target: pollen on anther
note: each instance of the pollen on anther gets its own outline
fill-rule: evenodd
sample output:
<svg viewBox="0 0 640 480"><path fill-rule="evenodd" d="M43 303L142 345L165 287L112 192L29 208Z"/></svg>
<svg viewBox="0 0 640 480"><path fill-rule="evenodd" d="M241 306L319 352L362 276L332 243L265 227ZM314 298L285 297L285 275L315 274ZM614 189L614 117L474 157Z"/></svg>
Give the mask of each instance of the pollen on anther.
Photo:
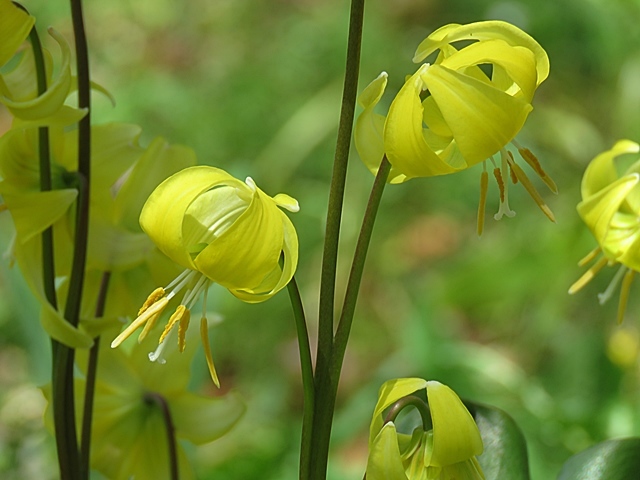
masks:
<svg viewBox="0 0 640 480"><path fill-rule="evenodd" d="M172 315L166 325L159 339L159 344L161 344L176 323L179 322L187 310L185 305L179 305L176 310Z"/></svg>
<svg viewBox="0 0 640 480"><path fill-rule="evenodd" d="M178 344L180 353L184 352L186 345L186 333L189 325L190 319L190 310L186 309L180 320L178 327Z"/></svg>
<svg viewBox="0 0 640 480"><path fill-rule="evenodd" d="M142 306L138 312L138 316L145 312L148 308L159 300L165 295L165 291L163 287L158 287L149 295Z"/></svg>

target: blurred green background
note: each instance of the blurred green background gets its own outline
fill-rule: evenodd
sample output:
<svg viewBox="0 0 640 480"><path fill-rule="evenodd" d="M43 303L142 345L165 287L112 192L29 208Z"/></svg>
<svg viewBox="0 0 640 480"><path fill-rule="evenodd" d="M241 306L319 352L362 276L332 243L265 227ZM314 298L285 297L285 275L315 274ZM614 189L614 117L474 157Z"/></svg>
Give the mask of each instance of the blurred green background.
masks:
<svg viewBox="0 0 640 480"><path fill-rule="evenodd" d="M361 480L366 462L368 424L380 384L392 377L418 376L447 383L464 397L502 407L518 421L528 440L533 479L553 479L565 458L603 439L640 433L639 286L634 284L626 320L620 328L615 322L617 298L601 308L595 295L605 289L614 271L608 268L578 294L569 297L566 290L583 272L575 263L596 245L576 214L581 174L591 158L623 136L640 142L640 0L448 0L369 0L366 10L361 71L361 89L384 69L390 76L389 95L415 68L410 60L419 41L445 23L504 18L526 30L544 46L551 60L551 76L537 92L532 113L518 140L533 150L561 190L558 196L549 195L537 184L558 220L555 226L544 217L522 188L511 188L511 205L519 214L495 223L489 214L497 209L497 190L491 186L485 235L479 239L475 232L480 167L449 177L415 180L386 190L373 239L339 394L330 465L331 480ZM146 141L157 135L195 148L201 163L218 166L241 178L251 175L268 194L284 191L300 200L301 212L291 216L301 239L301 260L298 273L311 330L315 332L322 235L339 110L349 5L346 0L230 0L178 2L166 0L85 1L93 78L115 95L117 107L96 96L93 122L124 121L142 125ZM224 388L238 390L246 397L249 412L236 429L219 441L190 451L200 479L296 479L302 397L294 326L285 292L265 304L246 305L220 289L213 296L224 321L212 334L214 354ZM53 444L41 425L44 403L37 386L48 382L49 345L38 324L36 306L16 271L4 260L0 278L0 477L7 479L55 479ZM349 170L339 280L343 286L372 178L354 153ZM24 0L42 28L53 25L71 39L66 1ZM200 360L194 371L194 388L215 394ZM12 235L9 214L0 215L0 239L4 250ZM7 129L8 115L0 111L0 130Z"/></svg>

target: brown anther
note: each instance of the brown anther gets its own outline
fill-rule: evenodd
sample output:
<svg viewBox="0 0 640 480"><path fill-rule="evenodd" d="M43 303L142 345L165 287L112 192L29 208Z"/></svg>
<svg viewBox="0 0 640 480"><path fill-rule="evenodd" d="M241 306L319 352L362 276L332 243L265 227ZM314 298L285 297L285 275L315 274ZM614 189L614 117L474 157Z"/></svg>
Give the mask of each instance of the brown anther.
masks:
<svg viewBox="0 0 640 480"><path fill-rule="evenodd" d="M553 193L559 192L555 183L547 174L542 167L537 158L529 149L523 147L518 150L521 156L544 182Z"/></svg>
<svg viewBox="0 0 640 480"><path fill-rule="evenodd" d="M518 179L516 174L511 166L511 163L509 163L509 171L512 184L516 184L518 183ZM515 162L513 154L509 151L506 152L509 156L512 162Z"/></svg>
<svg viewBox="0 0 640 480"><path fill-rule="evenodd" d="M499 188L500 202L504 202L505 200L505 186L501 170L498 168L494 168L493 173Z"/></svg>

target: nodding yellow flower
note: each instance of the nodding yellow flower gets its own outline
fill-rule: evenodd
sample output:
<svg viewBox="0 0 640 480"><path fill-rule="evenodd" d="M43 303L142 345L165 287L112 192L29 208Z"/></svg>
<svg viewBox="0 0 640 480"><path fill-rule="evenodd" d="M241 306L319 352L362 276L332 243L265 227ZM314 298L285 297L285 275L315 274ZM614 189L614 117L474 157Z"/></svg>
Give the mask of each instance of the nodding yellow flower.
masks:
<svg viewBox="0 0 640 480"><path fill-rule="evenodd" d="M619 323L623 321L632 281L635 275L640 269L640 159L636 157L636 161L626 168L619 157L640 152L640 145L628 140L621 140L615 144L613 148L600 154L591 161L586 170L582 180L581 189L582 200L577 207L578 212L597 241L598 246L578 263L582 267L594 261L593 265L568 290L572 294L582 289L604 266L619 266L617 272L604 292L598 295L600 304L604 304L614 293L621 283L620 296L617 318Z"/></svg>
<svg viewBox="0 0 640 480"><path fill-rule="evenodd" d="M484 480L484 475L476 457L483 452L483 443L474 419L456 394L448 387L436 381L428 381L417 378L402 378L388 381L381 387L370 428L369 449L366 476L367 480L421 480L425 479L442 480ZM394 421L399 411L410 405L417 407L423 423L407 433L398 433ZM426 389L426 402L418 395L424 395Z"/></svg>
<svg viewBox="0 0 640 480"><path fill-rule="evenodd" d="M138 313L138 317L111 343L114 349L136 330L143 327L138 341L145 338L167 306L170 300L184 291L179 307L170 318L159 340L159 347L148 356L153 361L163 361L163 352L168 342L177 332L179 350L185 349L185 335L190 319L190 312L200 296L204 296L200 331L211 378L219 386L219 381L212 359L208 337L206 314L206 300L208 288L214 282L226 288L235 296L246 302L255 303L267 300L287 285L295 272L298 256L298 238L292 223L279 207L295 212L299 210L298 201L281 193L272 198L258 188L249 176L244 183L216 167L198 166L182 170L160 184L145 203L140 218L141 227L163 253L186 270L168 285L153 292Z"/></svg>
<svg viewBox="0 0 640 480"><path fill-rule="evenodd" d="M423 63L413 75L409 76L391 104L386 117L374 112L386 88L388 74L384 72L365 88L358 101L364 109L355 123L355 145L366 166L375 174L384 155L392 166L389 178L390 183L400 183L412 178L450 174L482 163L480 206L478 216L478 234L482 234L488 181L487 160L493 165L493 173L500 191L500 208L495 218L515 215L508 204L508 184L520 182L549 219L555 221L553 214L506 146L512 143L525 161L553 192L557 192L556 185L544 171L534 154L514 140L532 109L531 103L535 90L549 75L549 62L546 52L533 38L513 25L500 21L488 21L462 25L454 24L443 27L429 35L418 47L413 61L418 63L438 51L433 63ZM473 42L459 49L456 45L460 41Z"/></svg>

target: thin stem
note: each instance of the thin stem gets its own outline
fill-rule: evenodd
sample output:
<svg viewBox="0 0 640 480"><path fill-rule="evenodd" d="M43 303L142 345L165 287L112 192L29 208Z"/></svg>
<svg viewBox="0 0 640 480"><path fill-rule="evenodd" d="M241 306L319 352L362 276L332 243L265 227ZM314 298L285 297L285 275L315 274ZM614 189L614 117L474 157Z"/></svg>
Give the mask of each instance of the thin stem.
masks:
<svg viewBox="0 0 640 480"><path fill-rule="evenodd" d="M152 392L148 392L144 394L144 401L150 404L153 403L159 407L162 414L166 429L167 436L169 463L170 480L179 480L179 475L177 449L174 424L172 418L169 405L165 398L158 393Z"/></svg>
<svg viewBox="0 0 640 480"><path fill-rule="evenodd" d="M79 182L74 244L74 251L67 299L63 317L75 328L79 323L81 301L84 282L89 220L90 168L90 89L88 55L81 0L70 0L77 63L78 107L87 109L87 113L78 126L78 178ZM63 450L58 451L62 480L79 480L81 472L76 427L73 373L75 351L65 345L59 344L55 348L54 371L52 375L54 412L54 418L57 438L63 439Z"/></svg>
<svg viewBox="0 0 640 480"><path fill-rule="evenodd" d="M339 379L353 319L366 258L374 226L375 220L391 166L385 156L382 161L374 182L363 220L362 226L358 239L348 282L340 320L337 328L327 381L325 388L316 398L316 406L314 422L314 436L317 440L313 447L318 453L318 458L325 458L324 465L316 467L326 471L330 437Z"/></svg>
<svg viewBox="0 0 640 480"><path fill-rule="evenodd" d="M90 350L88 359L85 389L84 407L82 421L82 426L80 448L80 453L81 477L85 480L89 480L90 463L91 430L92 426L95 386L98 362L100 337L94 338L94 344ZM111 272L107 271L103 273L97 301L95 313L96 318L102 317L104 313L108 288L111 276Z"/></svg>
<svg viewBox="0 0 640 480"><path fill-rule="evenodd" d="M309 476L309 466L311 451L312 429L315 393L312 360L307 325L303 306L299 290L295 278L292 278L287 287L296 324L296 328L299 348L304 398L302 427L300 461L299 476L300 480L306 480Z"/></svg>
<svg viewBox="0 0 640 480"><path fill-rule="evenodd" d="M329 198L323 255L319 305L318 345L316 360L316 370L315 383L316 395L314 407L313 432L310 466L310 479L322 480L326 478L326 473L328 450L328 437L331 425L320 425L326 419L326 415L320 415L319 409L324 401L324 395L328 393L330 361L333 349L335 285L340 228L348 163L357 93L365 0L352 0L350 14L345 78L337 140ZM327 444L327 448L317 448L318 442Z"/></svg>
<svg viewBox="0 0 640 480"><path fill-rule="evenodd" d="M409 406L415 407L420 415L422 422L423 429L425 432L433 428L432 424L431 413L428 404L422 399L414 395L409 395L400 399L393 404L391 406L384 420L384 424L395 421L400 412L405 408Z"/></svg>

